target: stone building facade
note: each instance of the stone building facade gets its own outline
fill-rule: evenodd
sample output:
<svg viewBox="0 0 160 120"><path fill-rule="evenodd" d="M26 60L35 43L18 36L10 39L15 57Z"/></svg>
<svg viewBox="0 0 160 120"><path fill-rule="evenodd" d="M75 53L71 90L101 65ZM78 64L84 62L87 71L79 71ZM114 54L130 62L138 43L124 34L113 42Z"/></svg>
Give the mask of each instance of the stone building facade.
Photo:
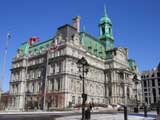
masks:
<svg viewBox="0 0 160 120"><path fill-rule="evenodd" d="M81 104L82 100L81 96L82 92L82 81L79 76L78 68L76 63L81 57L85 57L89 64L89 71L87 75L85 75L85 92L88 96L87 98L87 102L102 104L131 104L135 100L136 90L135 91L136 85L133 79L134 75L140 76L138 70L137 66L134 60L128 58L128 49L121 47L114 47L114 38L112 32L112 23L110 19L107 15L105 9L105 13L103 17L102 16L99 23L100 33L99 38L94 37L88 33L84 31L80 32L79 25L80 27L80 17L73 18L73 26L67 24L62 26L57 29L57 32L53 38L43 42L31 45L27 42L24 43L18 48L16 56L13 58L11 71L10 90L10 94L9 101L8 110L24 110L35 109L33 110L41 109L48 110L57 109L61 109ZM137 99L140 99L140 93ZM139 88L140 90L140 84L138 84Z"/></svg>
<svg viewBox="0 0 160 120"><path fill-rule="evenodd" d="M143 93L143 97L146 104L147 102L147 104L152 106L153 104L153 106L157 104L160 99L160 62L159 65L154 69L146 71L143 71L141 75L142 83Z"/></svg>

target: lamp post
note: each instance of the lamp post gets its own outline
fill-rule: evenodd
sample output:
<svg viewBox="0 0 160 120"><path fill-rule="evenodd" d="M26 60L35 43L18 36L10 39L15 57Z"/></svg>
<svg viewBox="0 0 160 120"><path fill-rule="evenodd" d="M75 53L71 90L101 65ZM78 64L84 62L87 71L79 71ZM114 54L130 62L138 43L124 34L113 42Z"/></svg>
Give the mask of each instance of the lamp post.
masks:
<svg viewBox="0 0 160 120"><path fill-rule="evenodd" d="M145 102L143 106L144 106L144 117L147 117L147 104Z"/></svg>
<svg viewBox="0 0 160 120"><path fill-rule="evenodd" d="M81 74L80 75L80 79L82 79L82 91L83 89L82 94L82 120L85 120L85 103L87 99L87 94L85 94L84 78L84 76L85 72L87 74L88 73L89 65L87 61L83 56L82 58L77 61L77 66L79 70L80 73L83 73Z"/></svg>
<svg viewBox="0 0 160 120"><path fill-rule="evenodd" d="M134 111L134 112L138 113L139 112L138 107L138 87L137 89L138 84L138 80L137 75L134 75L133 80L135 81L136 89L136 107Z"/></svg>
<svg viewBox="0 0 160 120"><path fill-rule="evenodd" d="M160 113L160 99L159 97L157 104L157 117Z"/></svg>
<svg viewBox="0 0 160 120"><path fill-rule="evenodd" d="M126 95L125 90L125 83L123 82L121 82L121 86L123 87L123 93L124 105L123 104L124 112L124 120L128 120L128 116L127 109L126 100L125 93Z"/></svg>

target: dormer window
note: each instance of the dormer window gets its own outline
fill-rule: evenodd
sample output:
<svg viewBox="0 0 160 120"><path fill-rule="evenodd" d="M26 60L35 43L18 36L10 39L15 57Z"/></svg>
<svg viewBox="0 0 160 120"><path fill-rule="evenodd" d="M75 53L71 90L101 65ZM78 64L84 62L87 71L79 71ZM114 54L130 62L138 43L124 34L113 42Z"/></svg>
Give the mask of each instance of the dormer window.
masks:
<svg viewBox="0 0 160 120"><path fill-rule="evenodd" d="M91 51L92 47L90 46L88 46L88 51Z"/></svg>
<svg viewBox="0 0 160 120"><path fill-rule="evenodd" d="M95 47L94 52L97 52L97 49Z"/></svg>
<svg viewBox="0 0 160 120"><path fill-rule="evenodd" d="M91 49L93 47L89 46L88 45L88 49Z"/></svg>
<svg viewBox="0 0 160 120"><path fill-rule="evenodd" d="M102 54L102 51L99 51L99 54Z"/></svg>

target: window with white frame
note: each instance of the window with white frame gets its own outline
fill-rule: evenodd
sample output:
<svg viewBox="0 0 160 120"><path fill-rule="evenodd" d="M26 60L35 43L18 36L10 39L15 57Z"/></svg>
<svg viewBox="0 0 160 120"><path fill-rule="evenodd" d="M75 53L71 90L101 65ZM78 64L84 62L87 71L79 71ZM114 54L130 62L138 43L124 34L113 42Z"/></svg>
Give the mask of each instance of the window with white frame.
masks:
<svg viewBox="0 0 160 120"><path fill-rule="evenodd" d="M75 104L75 96L72 96L72 104Z"/></svg>

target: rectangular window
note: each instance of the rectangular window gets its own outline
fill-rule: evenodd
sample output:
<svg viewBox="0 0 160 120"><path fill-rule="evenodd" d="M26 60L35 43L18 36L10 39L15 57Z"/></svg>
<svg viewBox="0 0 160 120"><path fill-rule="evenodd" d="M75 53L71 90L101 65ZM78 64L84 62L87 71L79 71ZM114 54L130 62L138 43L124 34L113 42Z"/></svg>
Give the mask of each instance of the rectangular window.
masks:
<svg viewBox="0 0 160 120"><path fill-rule="evenodd" d="M61 72L61 62L58 63L59 69L58 73L59 72Z"/></svg>
<svg viewBox="0 0 160 120"><path fill-rule="evenodd" d="M55 74L55 64L54 63L52 67L53 69L52 68L53 72L51 73Z"/></svg>
<svg viewBox="0 0 160 120"><path fill-rule="evenodd" d="M75 104L75 96L72 96L72 104Z"/></svg>
<svg viewBox="0 0 160 120"><path fill-rule="evenodd" d="M160 77L160 72L158 72L157 75L157 77Z"/></svg>
<svg viewBox="0 0 160 120"><path fill-rule="evenodd" d="M154 88L152 88L152 91L153 97L156 97L156 89Z"/></svg>
<svg viewBox="0 0 160 120"><path fill-rule="evenodd" d="M145 97L145 102L148 103L148 99L149 98Z"/></svg>
<svg viewBox="0 0 160 120"><path fill-rule="evenodd" d="M32 91L34 94L35 90L35 85L36 84L32 83Z"/></svg>
<svg viewBox="0 0 160 120"><path fill-rule="evenodd" d="M58 85L58 92L60 89L60 79L59 78L57 79Z"/></svg>
<svg viewBox="0 0 160 120"><path fill-rule="evenodd" d="M55 79L51 80L52 87L52 91L54 91L54 80Z"/></svg>
<svg viewBox="0 0 160 120"><path fill-rule="evenodd" d="M41 71L39 69L38 73L38 77L42 76L41 75Z"/></svg>
<svg viewBox="0 0 160 120"><path fill-rule="evenodd" d="M155 80L153 78L152 82L152 86L155 86Z"/></svg>
<svg viewBox="0 0 160 120"><path fill-rule="evenodd" d="M49 73L50 75L53 74L53 65L49 65Z"/></svg>
<svg viewBox="0 0 160 120"><path fill-rule="evenodd" d="M39 81L38 86L38 92L40 92L41 88L41 83Z"/></svg>
<svg viewBox="0 0 160 120"><path fill-rule="evenodd" d="M151 105L151 98L149 98L149 102Z"/></svg>
<svg viewBox="0 0 160 120"><path fill-rule="evenodd" d="M33 59L32 64L35 65L35 60L34 61Z"/></svg>
<svg viewBox="0 0 160 120"><path fill-rule="evenodd" d="M160 86L160 79L158 79L158 86Z"/></svg>
<svg viewBox="0 0 160 120"><path fill-rule="evenodd" d="M144 82L144 87L148 86L147 85L145 79Z"/></svg>

